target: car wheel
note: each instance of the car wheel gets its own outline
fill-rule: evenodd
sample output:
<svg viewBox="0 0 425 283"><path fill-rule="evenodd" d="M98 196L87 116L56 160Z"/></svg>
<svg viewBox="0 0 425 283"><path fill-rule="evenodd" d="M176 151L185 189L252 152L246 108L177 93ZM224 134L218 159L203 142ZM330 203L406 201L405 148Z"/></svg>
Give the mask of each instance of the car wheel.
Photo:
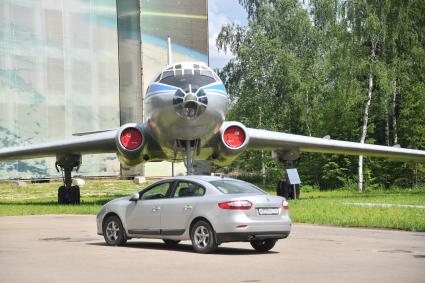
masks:
<svg viewBox="0 0 425 283"><path fill-rule="evenodd" d="M176 245L181 241L179 240L173 240L167 239L163 239L163 241L166 245L171 247Z"/></svg>
<svg viewBox="0 0 425 283"><path fill-rule="evenodd" d="M270 239L266 240L262 240L252 241L250 242L252 247L257 251L260 252L266 252L270 250L274 247L277 240L273 239Z"/></svg>
<svg viewBox="0 0 425 283"><path fill-rule="evenodd" d="M120 220L117 216L109 216L105 221L103 227L103 233L105 241L108 245L115 246L119 246L124 245L127 241L126 233L125 233L124 229Z"/></svg>
<svg viewBox="0 0 425 283"><path fill-rule="evenodd" d="M193 247L196 252L203 253L211 253L217 248L217 244L215 240L215 236L214 231L212 227L208 222L204 221L199 221L194 224L191 230L190 234Z"/></svg>

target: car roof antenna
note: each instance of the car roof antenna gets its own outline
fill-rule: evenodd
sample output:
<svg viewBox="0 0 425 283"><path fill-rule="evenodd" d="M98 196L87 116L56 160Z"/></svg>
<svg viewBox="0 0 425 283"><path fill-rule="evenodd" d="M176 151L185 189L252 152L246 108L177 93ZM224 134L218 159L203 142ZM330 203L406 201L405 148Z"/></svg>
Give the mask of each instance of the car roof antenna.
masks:
<svg viewBox="0 0 425 283"><path fill-rule="evenodd" d="M172 63L172 55L171 42L171 38L172 37L168 36L167 45L167 65L171 65Z"/></svg>

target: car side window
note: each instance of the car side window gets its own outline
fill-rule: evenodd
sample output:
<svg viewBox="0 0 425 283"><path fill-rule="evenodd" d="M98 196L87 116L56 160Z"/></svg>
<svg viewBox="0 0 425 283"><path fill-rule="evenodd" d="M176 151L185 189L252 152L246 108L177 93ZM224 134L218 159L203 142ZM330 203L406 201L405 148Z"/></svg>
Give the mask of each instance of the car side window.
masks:
<svg viewBox="0 0 425 283"><path fill-rule="evenodd" d="M203 196L205 193L205 188L197 184L189 182L184 181L180 181L177 185L172 197L174 198L189 197L194 197Z"/></svg>
<svg viewBox="0 0 425 283"><path fill-rule="evenodd" d="M157 185L147 191L146 191L142 194L140 198L141 200L145 200L158 199L165 198L170 187L170 185L173 183L166 182Z"/></svg>

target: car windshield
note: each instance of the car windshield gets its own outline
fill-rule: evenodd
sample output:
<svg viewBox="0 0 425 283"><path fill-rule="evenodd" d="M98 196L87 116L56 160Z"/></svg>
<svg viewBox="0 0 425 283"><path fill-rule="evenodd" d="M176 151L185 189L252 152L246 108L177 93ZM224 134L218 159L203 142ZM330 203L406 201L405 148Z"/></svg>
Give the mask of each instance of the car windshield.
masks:
<svg viewBox="0 0 425 283"><path fill-rule="evenodd" d="M257 187L252 184L243 181L237 180L218 180L214 181L210 181L211 184L215 186L218 190L225 194L266 194L264 191Z"/></svg>

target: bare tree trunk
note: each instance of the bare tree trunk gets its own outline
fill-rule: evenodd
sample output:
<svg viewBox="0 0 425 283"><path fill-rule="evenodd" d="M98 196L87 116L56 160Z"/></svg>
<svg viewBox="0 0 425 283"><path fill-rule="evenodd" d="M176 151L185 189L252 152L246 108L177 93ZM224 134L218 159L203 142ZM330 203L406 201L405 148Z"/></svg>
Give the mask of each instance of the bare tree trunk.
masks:
<svg viewBox="0 0 425 283"><path fill-rule="evenodd" d="M389 134L390 128L389 114L388 107L388 94L386 93L383 95L385 96L384 101L385 120L385 142L388 147L390 144L390 132Z"/></svg>
<svg viewBox="0 0 425 283"><path fill-rule="evenodd" d="M359 156L358 169L358 192L363 192L364 183L363 166L363 155L361 155Z"/></svg>
<svg viewBox="0 0 425 283"><path fill-rule="evenodd" d="M262 167L262 182L263 188L265 187L266 183L266 169L264 159L264 150L261 150Z"/></svg>
<svg viewBox="0 0 425 283"><path fill-rule="evenodd" d="M307 91L306 100L306 114L305 121L309 136L311 137L312 136L310 127L309 122L309 118L310 114L309 116L310 110L309 112L310 107L309 98L308 92Z"/></svg>
<svg viewBox="0 0 425 283"><path fill-rule="evenodd" d="M369 78L368 93L368 98L365 104L364 111L362 132L361 136L360 143L364 143L366 138L368 126L369 112L372 97L373 83L373 66L375 58L376 49L377 41L376 39L372 39L372 46L370 64ZM363 162L363 156L361 155L359 156L358 171L358 191L362 193L364 189L364 185Z"/></svg>
<svg viewBox="0 0 425 283"><path fill-rule="evenodd" d="M262 180L263 188L265 187L266 183L266 169L264 159L264 150L261 150L261 157L262 171L261 169L262 176ZM262 118L261 105L259 108L259 127L262 128Z"/></svg>
<svg viewBox="0 0 425 283"><path fill-rule="evenodd" d="M396 107L397 89L397 83L395 78L393 81L392 87L393 89L392 109L392 123L394 134L394 145L398 144L397 125L397 120L395 110L396 112Z"/></svg>
<svg viewBox="0 0 425 283"><path fill-rule="evenodd" d="M419 164L415 163L414 176L414 182L413 186L415 189L418 185L418 165Z"/></svg>

